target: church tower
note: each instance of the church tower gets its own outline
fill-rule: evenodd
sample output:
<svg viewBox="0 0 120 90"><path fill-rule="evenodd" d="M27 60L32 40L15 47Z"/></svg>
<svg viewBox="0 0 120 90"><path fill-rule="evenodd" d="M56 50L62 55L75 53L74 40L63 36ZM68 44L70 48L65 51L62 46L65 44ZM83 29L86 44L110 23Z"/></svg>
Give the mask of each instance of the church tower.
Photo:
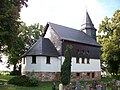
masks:
<svg viewBox="0 0 120 90"><path fill-rule="evenodd" d="M85 32L87 34L91 37L96 40L96 30L93 23L92 22L92 21L86 9L86 13L85 16L83 20L83 22L81 26L81 31Z"/></svg>

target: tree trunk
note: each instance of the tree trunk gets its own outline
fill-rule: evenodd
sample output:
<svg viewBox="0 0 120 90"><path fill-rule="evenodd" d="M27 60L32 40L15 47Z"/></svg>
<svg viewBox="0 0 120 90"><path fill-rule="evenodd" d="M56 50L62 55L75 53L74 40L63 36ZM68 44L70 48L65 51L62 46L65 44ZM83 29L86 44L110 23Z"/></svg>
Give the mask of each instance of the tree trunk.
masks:
<svg viewBox="0 0 120 90"><path fill-rule="evenodd" d="M13 71L16 71L16 64L14 64L13 69Z"/></svg>

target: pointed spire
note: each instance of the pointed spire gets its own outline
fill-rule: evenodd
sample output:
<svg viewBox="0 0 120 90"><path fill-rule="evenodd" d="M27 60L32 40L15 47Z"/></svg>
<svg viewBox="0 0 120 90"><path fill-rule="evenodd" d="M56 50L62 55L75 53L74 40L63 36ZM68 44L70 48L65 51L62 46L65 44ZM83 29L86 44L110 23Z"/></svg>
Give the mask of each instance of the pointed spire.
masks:
<svg viewBox="0 0 120 90"><path fill-rule="evenodd" d="M87 34L96 40L96 30L93 23L92 22L92 21L87 11L87 10L86 8L86 13L84 18L83 21L82 25L81 26L81 31L85 32Z"/></svg>
<svg viewBox="0 0 120 90"><path fill-rule="evenodd" d="M84 18L83 21L83 22L81 26L83 28L94 28L94 26L90 17L87 11L87 10L86 8L86 13Z"/></svg>

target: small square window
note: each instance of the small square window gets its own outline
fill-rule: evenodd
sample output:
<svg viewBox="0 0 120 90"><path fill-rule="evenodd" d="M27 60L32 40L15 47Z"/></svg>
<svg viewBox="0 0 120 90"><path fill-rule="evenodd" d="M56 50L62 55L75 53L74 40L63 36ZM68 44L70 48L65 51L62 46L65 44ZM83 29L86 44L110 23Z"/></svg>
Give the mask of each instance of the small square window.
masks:
<svg viewBox="0 0 120 90"><path fill-rule="evenodd" d="M47 56L46 63L46 64L50 64L50 56Z"/></svg>
<svg viewBox="0 0 120 90"><path fill-rule="evenodd" d="M32 56L32 64L36 64L36 56Z"/></svg>
<svg viewBox="0 0 120 90"><path fill-rule="evenodd" d="M85 63L85 59L83 57L82 59L82 63L84 64Z"/></svg>
<svg viewBox="0 0 120 90"><path fill-rule="evenodd" d="M90 76L90 73L88 71L87 76Z"/></svg>
<svg viewBox="0 0 120 90"><path fill-rule="evenodd" d="M76 73L76 76L79 77L80 75L80 73Z"/></svg>
<svg viewBox="0 0 120 90"><path fill-rule="evenodd" d="M90 64L90 60L91 59L87 58L87 64Z"/></svg>
<svg viewBox="0 0 120 90"><path fill-rule="evenodd" d="M79 61L79 57L76 57L76 63L81 63Z"/></svg>

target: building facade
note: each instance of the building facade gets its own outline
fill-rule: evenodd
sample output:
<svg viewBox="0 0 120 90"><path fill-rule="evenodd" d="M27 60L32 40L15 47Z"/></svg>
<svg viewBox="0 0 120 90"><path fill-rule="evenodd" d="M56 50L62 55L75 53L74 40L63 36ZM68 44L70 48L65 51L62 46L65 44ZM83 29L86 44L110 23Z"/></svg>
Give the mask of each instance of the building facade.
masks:
<svg viewBox="0 0 120 90"><path fill-rule="evenodd" d="M44 30L44 32L41 38L25 53L23 58L22 61L22 74L24 75L28 75L32 73L42 81L60 80L60 76L61 66L63 63L65 58L64 57L64 53L67 45L72 45L73 49L72 49L71 76L71 80L74 81L77 79L92 80L101 78L101 71L99 54L100 50L100 46L96 41L96 30L88 13L87 11L82 25L80 30L78 30L60 25L48 22L45 27Z"/></svg>

